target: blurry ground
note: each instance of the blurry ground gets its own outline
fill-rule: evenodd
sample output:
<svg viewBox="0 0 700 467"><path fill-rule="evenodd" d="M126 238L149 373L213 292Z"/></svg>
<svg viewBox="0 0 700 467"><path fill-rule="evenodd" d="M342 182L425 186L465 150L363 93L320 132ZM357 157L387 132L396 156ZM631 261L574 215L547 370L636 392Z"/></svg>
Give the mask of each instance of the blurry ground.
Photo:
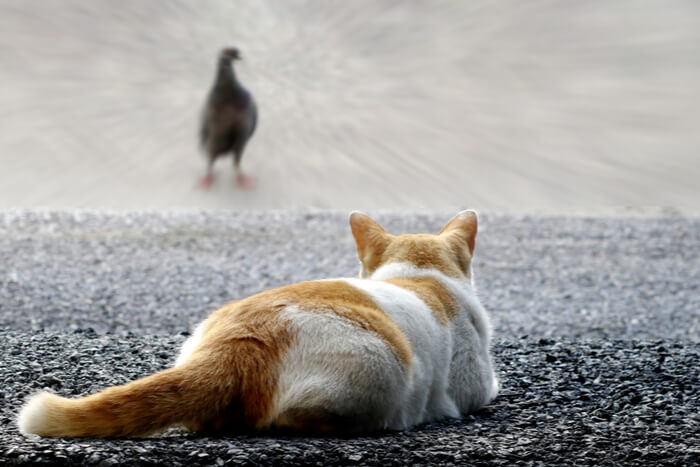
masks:
<svg viewBox="0 0 700 467"><path fill-rule="evenodd" d="M700 3L689 1L641 2L469 1L231 1L169 2L47 0L39 2L0 1L0 207L23 207L145 209L212 208L310 208L448 211L467 206L499 211L603 213L612 206L669 206L684 213L700 211ZM260 179L256 192L240 192L231 185L230 159L217 164L219 179L212 192L199 192L192 187L205 168L196 143L198 113L213 76L215 54L222 45L239 45L245 59L238 68L240 78L259 100L261 124L244 157L244 168Z"/></svg>

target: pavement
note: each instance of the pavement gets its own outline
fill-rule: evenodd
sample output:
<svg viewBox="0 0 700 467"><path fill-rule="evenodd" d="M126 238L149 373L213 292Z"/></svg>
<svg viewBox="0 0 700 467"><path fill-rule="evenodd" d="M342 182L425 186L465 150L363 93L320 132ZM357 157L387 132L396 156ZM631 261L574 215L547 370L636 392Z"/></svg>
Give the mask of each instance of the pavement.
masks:
<svg viewBox="0 0 700 467"><path fill-rule="evenodd" d="M273 0L239 0L169 1L167 6L132 1L84 0L46 1L38 8L30 2L0 1L0 208L29 207L137 210L148 209L379 209L434 212L470 206L492 211L597 214L611 206L672 208L675 212L700 214L699 114L700 90L700 3L689 1L650 2L593 0L575 4L553 0L536 1L441 0L436 3L389 0L358 0L345 3ZM194 188L206 167L197 140L200 113L213 77L220 47L239 46L244 59L235 66L241 82L255 95L260 112L259 125L242 158L243 169L258 180L257 191L234 189L231 157L216 164L217 181L208 193Z"/></svg>

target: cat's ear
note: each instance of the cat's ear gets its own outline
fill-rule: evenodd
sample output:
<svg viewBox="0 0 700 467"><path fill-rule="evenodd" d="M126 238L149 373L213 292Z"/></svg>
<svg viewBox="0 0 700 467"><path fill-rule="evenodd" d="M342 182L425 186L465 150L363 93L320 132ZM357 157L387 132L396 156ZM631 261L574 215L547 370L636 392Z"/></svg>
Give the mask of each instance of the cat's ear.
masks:
<svg viewBox="0 0 700 467"><path fill-rule="evenodd" d="M352 232L356 242L358 257L364 263L372 256L381 255L387 244L389 234L377 223L365 214L354 210L350 215L349 220Z"/></svg>
<svg viewBox="0 0 700 467"><path fill-rule="evenodd" d="M473 255L478 224L478 217L476 211L470 210L466 210L460 212L451 219L441 230L438 235L450 238L468 247L469 254Z"/></svg>

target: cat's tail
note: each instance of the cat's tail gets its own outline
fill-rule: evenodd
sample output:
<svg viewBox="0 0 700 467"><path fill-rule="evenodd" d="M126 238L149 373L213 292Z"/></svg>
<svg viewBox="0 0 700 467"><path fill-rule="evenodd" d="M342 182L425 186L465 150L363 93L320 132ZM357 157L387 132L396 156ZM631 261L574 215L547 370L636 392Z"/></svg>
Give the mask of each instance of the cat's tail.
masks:
<svg viewBox="0 0 700 467"><path fill-rule="evenodd" d="M254 403L252 409L242 406L248 402L240 397L245 385L250 383L242 373L253 369L224 358L210 359L205 362L192 359L182 364L126 384L105 389L97 393L76 399L69 399L47 392L40 392L31 397L19 412L18 425L21 432L53 437L138 437L156 433L174 425L182 425L194 430L213 429L240 429L256 424L268 408Z"/></svg>

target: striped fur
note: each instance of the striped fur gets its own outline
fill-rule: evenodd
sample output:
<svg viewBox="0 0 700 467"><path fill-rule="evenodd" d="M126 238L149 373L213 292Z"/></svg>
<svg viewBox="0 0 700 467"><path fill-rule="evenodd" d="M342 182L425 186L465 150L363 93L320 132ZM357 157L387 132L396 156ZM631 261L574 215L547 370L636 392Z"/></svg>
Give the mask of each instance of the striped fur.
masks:
<svg viewBox="0 0 700 467"><path fill-rule="evenodd" d="M477 409L495 397L498 387L489 352L490 329L487 316L472 289L471 261L477 228L476 213L466 210L457 215L436 235L391 235L364 214L352 213L350 222L362 265L361 279L339 279L305 282L263 292L219 308L200 324L183 347L175 365L151 376L74 400L43 392L33 395L19 412L19 430L44 436L79 436L110 437L151 435L177 424L195 431L232 433L276 429L324 434L356 434L385 429L404 429L419 423L458 415Z"/></svg>

